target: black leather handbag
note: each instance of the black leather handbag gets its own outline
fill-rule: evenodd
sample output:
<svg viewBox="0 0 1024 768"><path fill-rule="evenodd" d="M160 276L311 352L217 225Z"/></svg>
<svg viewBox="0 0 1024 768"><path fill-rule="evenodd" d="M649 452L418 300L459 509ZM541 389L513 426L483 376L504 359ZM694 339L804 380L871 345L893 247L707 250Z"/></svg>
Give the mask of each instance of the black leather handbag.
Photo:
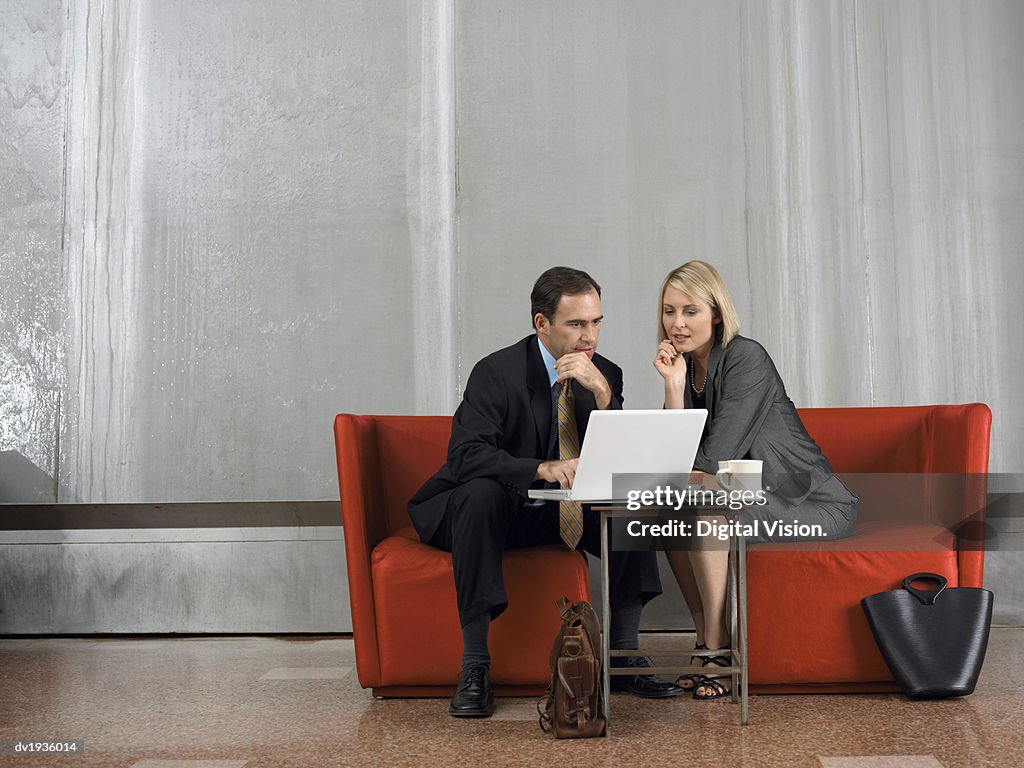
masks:
<svg viewBox="0 0 1024 768"><path fill-rule="evenodd" d="M947 579L936 573L917 573L904 578L901 589L874 594L862 599L861 603L881 654L904 694L913 699L943 698L967 695L973 692L985 657L992 614L993 596L991 591L979 588L946 588ZM914 581L936 582L937 589L926 591L911 586Z"/></svg>

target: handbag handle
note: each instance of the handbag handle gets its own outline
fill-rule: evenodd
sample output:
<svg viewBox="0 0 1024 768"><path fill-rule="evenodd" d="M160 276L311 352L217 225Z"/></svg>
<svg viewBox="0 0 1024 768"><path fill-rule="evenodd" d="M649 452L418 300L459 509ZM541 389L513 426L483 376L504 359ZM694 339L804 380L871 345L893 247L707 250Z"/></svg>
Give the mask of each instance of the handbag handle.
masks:
<svg viewBox="0 0 1024 768"><path fill-rule="evenodd" d="M902 586L919 600L924 605L933 605L938 597L946 588L948 582L946 578L939 574L928 572L914 573L903 580ZM911 583L918 580L925 581L933 581L938 583L938 588L933 591L920 590L912 586Z"/></svg>

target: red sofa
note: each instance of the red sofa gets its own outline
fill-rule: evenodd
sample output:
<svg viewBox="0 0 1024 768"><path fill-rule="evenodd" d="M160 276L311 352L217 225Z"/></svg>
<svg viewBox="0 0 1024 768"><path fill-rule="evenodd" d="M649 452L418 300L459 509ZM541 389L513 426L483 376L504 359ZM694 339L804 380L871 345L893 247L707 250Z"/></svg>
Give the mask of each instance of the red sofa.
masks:
<svg viewBox="0 0 1024 768"><path fill-rule="evenodd" d="M406 501L445 458L451 418L338 415L334 424L357 667L360 684L379 696L449 696L458 675L461 648L450 556L419 543L406 513ZM752 691L760 693L885 691L897 689L873 641L858 601L866 595L893 588L910 572L933 571L945 575L951 586L982 586L984 551L960 550L947 528L984 508L984 482L960 488L961 498L947 499L942 527L928 509L895 527L863 503L855 536L835 543L753 545L748 554L748 636ZM946 406L802 409L799 414L838 473L980 473L987 472L991 413L985 404ZM508 552L504 565L510 605L491 630L496 692L505 695L538 693L548 680L547 658L558 620L553 604L558 597L589 598L588 578L584 556L556 547Z"/></svg>
<svg viewBox="0 0 1024 768"><path fill-rule="evenodd" d="M902 407L800 409L801 418L837 473L925 473L940 490L944 481L954 493L927 500L925 493L911 495L905 504L922 508L899 508L899 521L879 519L878 506L863 497L855 536L835 543L755 545L748 552L748 618L751 691L761 693L890 691L898 690L875 644L859 602L865 595L896 588L908 574L929 570L946 576L950 586L982 587L984 551L960 546L951 530L968 518L974 527L983 524L991 413L985 404ZM883 478L873 477L871 487L877 488Z"/></svg>
<svg viewBox="0 0 1024 768"><path fill-rule="evenodd" d="M405 505L417 489L445 460L452 417L418 416L365 416L342 414L336 417L334 425L357 670L360 684L378 696L447 696L452 694L460 669L461 639L450 555L420 543L407 514ZM510 607L493 623L489 640L493 658L492 679L497 695L539 695L549 681L548 656L560 619L555 605L558 598L589 599L588 571L584 554L553 546L509 551L502 562Z"/></svg>

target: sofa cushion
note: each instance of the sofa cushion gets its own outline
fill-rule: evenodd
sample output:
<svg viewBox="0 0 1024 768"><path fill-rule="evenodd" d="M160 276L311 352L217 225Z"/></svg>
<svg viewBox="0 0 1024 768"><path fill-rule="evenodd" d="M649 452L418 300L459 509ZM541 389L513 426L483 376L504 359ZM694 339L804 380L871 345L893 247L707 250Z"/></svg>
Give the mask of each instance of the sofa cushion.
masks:
<svg viewBox="0 0 1024 768"><path fill-rule="evenodd" d="M750 679L752 685L834 683L888 681L893 680L876 646L859 601L867 595L896 588L908 574L929 570L946 576L950 587L958 586L957 553L953 534L938 525L916 524L895 526L883 523L863 523L853 537L832 543L814 542L756 545L750 548L747 563Z"/></svg>
<svg viewBox="0 0 1024 768"><path fill-rule="evenodd" d="M457 630L459 622L450 554L421 543L412 528L406 528L381 541L372 551L371 561L382 685L449 685L458 678L461 658L461 637ZM549 681L548 656L560 619L555 602L566 593L566 583L574 586L573 600L590 598L586 561L582 554L553 546L507 551L502 561L510 607L492 624L489 640L492 657L492 680L495 685L527 685L544 687Z"/></svg>

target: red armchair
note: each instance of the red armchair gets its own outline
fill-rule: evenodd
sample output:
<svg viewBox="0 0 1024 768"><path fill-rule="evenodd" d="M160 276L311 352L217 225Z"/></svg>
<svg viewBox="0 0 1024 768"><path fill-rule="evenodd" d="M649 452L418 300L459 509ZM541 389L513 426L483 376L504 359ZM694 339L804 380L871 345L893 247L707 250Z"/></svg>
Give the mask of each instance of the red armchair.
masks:
<svg viewBox="0 0 1024 768"><path fill-rule="evenodd" d="M748 552L748 609L750 678L753 692L842 692L898 690L876 646L858 601L868 594L896 588L906 575L927 570L945 575L950 586L982 587L984 551L960 547L948 529L969 518L975 526L983 522L991 413L985 404L902 407L801 409L801 418L837 473L977 473L967 482L953 485L959 494L938 511L946 526L935 523L937 500L894 527L891 521L880 520L868 501L863 498L855 536L835 543L753 545Z"/></svg>
<svg viewBox="0 0 1024 768"><path fill-rule="evenodd" d="M367 416L339 414L334 425L358 679L377 696L444 696L452 694L460 669L461 641L450 555L420 543L406 512L407 500L445 460L451 417L397 416ZM489 637L493 660L492 679L497 695L537 695L549 681L548 654L560 620L555 604L558 598L590 599L586 556L560 547L541 547L507 552L503 564L509 607L494 623Z"/></svg>

